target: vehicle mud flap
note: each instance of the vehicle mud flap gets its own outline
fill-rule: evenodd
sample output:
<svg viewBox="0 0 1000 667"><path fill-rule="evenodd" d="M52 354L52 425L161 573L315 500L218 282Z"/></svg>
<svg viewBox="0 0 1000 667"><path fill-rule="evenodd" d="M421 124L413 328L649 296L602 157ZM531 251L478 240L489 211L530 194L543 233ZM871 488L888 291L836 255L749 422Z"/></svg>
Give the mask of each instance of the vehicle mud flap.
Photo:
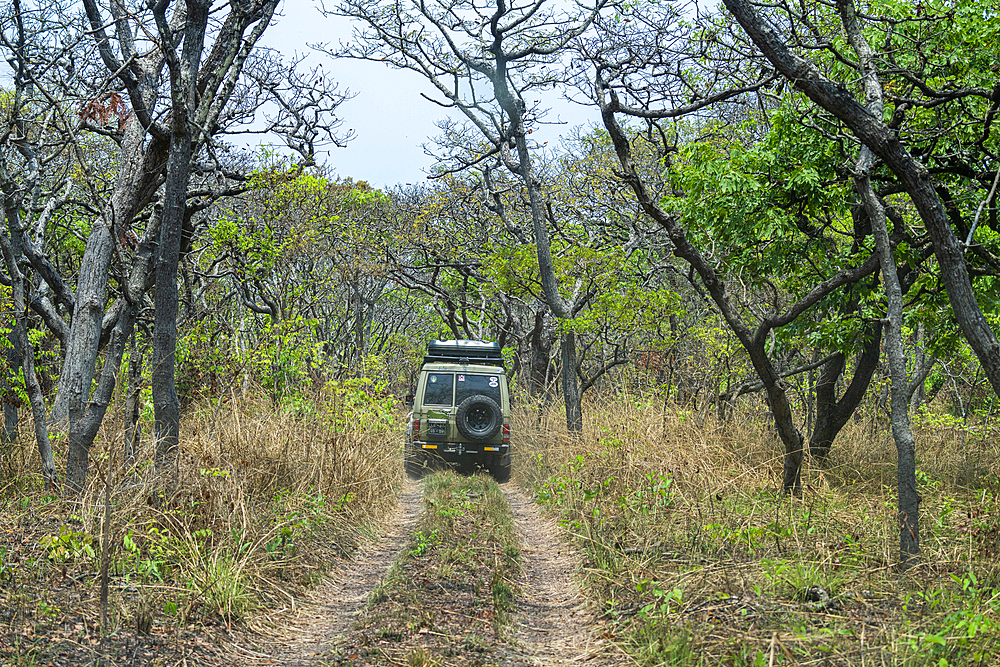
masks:
<svg viewBox="0 0 1000 667"><path fill-rule="evenodd" d="M488 470L495 481L499 484L503 484L509 482L511 474L512 463L511 454L508 452L499 457L499 460L489 465Z"/></svg>

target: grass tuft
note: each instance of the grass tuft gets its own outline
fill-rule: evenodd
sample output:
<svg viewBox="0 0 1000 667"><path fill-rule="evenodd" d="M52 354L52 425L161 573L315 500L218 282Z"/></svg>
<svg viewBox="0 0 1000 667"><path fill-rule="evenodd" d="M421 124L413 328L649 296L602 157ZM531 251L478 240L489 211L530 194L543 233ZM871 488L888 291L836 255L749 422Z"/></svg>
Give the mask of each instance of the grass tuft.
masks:
<svg viewBox="0 0 1000 667"><path fill-rule="evenodd" d="M0 586L16 604L3 619L14 644L13 655L77 655L96 632L105 640L105 651L115 651L115 636L125 645L128 633L145 638L178 633L192 624L204 628L240 622L251 627L280 609L291 610L307 586L317 583L336 558L352 552L366 526L378 523L393 503L400 476L398 427L387 419L369 419L363 429L346 410L343 392L325 391L297 402L295 411L257 398L234 395L189 406L182 424L180 455L168 466L156 467L147 438L138 451L128 453L122 415L110 414L93 448L88 486L79 498L50 496L43 489L32 444L26 439L7 446L12 455L1 457L6 482L0 489L0 518L10 528L0 546ZM108 609L104 627L93 591L98 589L104 535L108 539ZM65 644L47 639L43 630L51 619L77 618ZM110 520L105 531L105 495L110 499ZM65 585L52 588L53 576Z"/></svg>

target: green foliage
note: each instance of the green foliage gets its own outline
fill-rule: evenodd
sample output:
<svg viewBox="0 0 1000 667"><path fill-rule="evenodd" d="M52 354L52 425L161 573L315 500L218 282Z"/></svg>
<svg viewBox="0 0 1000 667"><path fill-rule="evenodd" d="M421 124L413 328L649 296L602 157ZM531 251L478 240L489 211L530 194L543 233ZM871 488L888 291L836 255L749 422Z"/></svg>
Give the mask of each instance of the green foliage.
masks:
<svg viewBox="0 0 1000 667"><path fill-rule="evenodd" d="M636 512L646 515L654 514L668 508L673 503L673 497L670 490L673 483L672 478L661 473L645 473L646 485L636 489L627 495L619 496L616 500L620 508L632 512ZM588 500L585 494L584 500Z"/></svg>
<svg viewBox="0 0 1000 667"><path fill-rule="evenodd" d="M61 360L58 351L52 344L52 334L45 330L30 328L30 323L26 333L33 349L36 368L45 369L56 367ZM3 363L6 384L0 393L0 402L11 404L18 407L30 404L25 385L23 366L11 369L8 364ZM6 360L6 354L13 344L11 337L14 325L12 293L10 286L0 285L0 311L4 312L0 320L0 352Z"/></svg>
<svg viewBox="0 0 1000 667"><path fill-rule="evenodd" d="M52 535L41 538L40 545L47 553L48 560L58 563L67 563L96 558L95 548L97 541L89 532L73 529L67 525L62 525L57 535Z"/></svg>
<svg viewBox="0 0 1000 667"><path fill-rule="evenodd" d="M224 392L231 386L240 384L239 378L244 375L254 377L255 381L278 396L307 387L311 379L320 373L323 358L321 342L316 340L314 329L317 320L297 316L275 323L268 320L261 326L255 346L234 348L218 346L219 331L211 321L200 322L185 332L178 342L177 353L181 371L177 389L189 399L202 392L212 395Z"/></svg>
<svg viewBox="0 0 1000 667"><path fill-rule="evenodd" d="M814 586L820 586L831 598L841 594L845 580L844 573L821 563L810 562L798 559L762 559L761 564L765 575L771 586L771 593L780 597L800 602L806 602L809 589Z"/></svg>
<svg viewBox="0 0 1000 667"><path fill-rule="evenodd" d="M208 602L219 616L227 620L237 620L257 606L253 596L245 569L245 560L231 555L222 555L214 553L207 558L200 560L189 581L190 588L204 600Z"/></svg>
<svg viewBox="0 0 1000 667"><path fill-rule="evenodd" d="M148 537L139 538L134 530L130 530L122 537L121 559L120 568L128 577L134 574L143 580L164 581L169 575L169 568L166 558L166 551L156 538L160 536L154 532ZM151 542L150 546L145 549L140 545Z"/></svg>
<svg viewBox="0 0 1000 667"><path fill-rule="evenodd" d="M323 403L326 411L323 417L337 433L359 433L389 430L395 423L396 398L386 393L386 381L370 378L353 378L341 381L333 380L327 383L325 390L331 398Z"/></svg>
<svg viewBox="0 0 1000 667"><path fill-rule="evenodd" d="M426 533L419 530L414 539L413 547L410 549L409 554L414 557L420 557L425 555L438 544L440 544L440 539L437 530L432 530Z"/></svg>
<svg viewBox="0 0 1000 667"><path fill-rule="evenodd" d="M387 283L386 249L395 242L390 232L392 222L384 212L394 204L388 195L361 182L329 179L318 170L299 171L274 156L265 156L262 166L250 176L251 190L241 199L232 201L213 223L198 254L201 270L220 276L206 288L201 304L205 316L192 318L193 326L184 332L177 346L182 375L178 385L187 399L201 394L218 395L234 384L245 385L246 378L270 391L276 403L285 395L314 390L332 376L365 374L364 361L378 342L384 351L383 332L377 331L368 310L385 301L395 308L398 295Z"/></svg>
<svg viewBox="0 0 1000 667"><path fill-rule="evenodd" d="M579 455L571 462L562 466L564 474L553 475L538 486L535 492L539 502L568 507L583 503L609 502L628 515L652 516L669 511L674 501L673 480L669 475L661 473L645 473L643 484L622 493L613 476L587 484L579 478L579 472L602 466L602 460L611 461L619 455L621 443L609 438L601 444L605 449L598 454ZM597 517L600 513L596 508L587 512ZM579 529L580 525L577 521L572 527Z"/></svg>
<svg viewBox="0 0 1000 667"><path fill-rule="evenodd" d="M763 140L746 148L737 136L724 143L717 141L692 143L683 147L669 174L674 191L684 194L665 198L664 207L682 217L693 239L702 247L712 247L721 264L735 271L754 266L753 275L776 280L791 291L807 290L821 273L844 262L850 248L831 241L827 243L802 233L799 227L801 218L812 226L819 217L831 220L835 229L843 231L850 227L848 185L836 173L841 158L838 144L799 123L793 110L785 105L770 115L772 128Z"/></svg>
<svg viewBox="0 0 1000 667"><path fill-rule="evenodd" d="M298 495L297 502L292 503L288 502L292 493L289 489L277 493L271 504L276 508L293 507L292 511L281 511L272 518L274 537L266 543L265 549L271 559L295 556L296 542L297 537L309 535L328 522L331 514L341 512L354 500L353 494L347 493L331 508L326 497L322 493Z"/></svg>
<svg viewBox="0 0 1000 667"><path fill-rule="evenodd" d="M951 573L952 587L930 588L904 595L903 606L917 617L924 614L933 615L935 622L929 627L922 624L910 630L908 644L914 656L913 663L946 665L969 664L984 664L1000 657L995 639L1000 631L1000 593L996 587L984 586L971 568L966 573ZM918 625L912 620L909 625Z"/></svg>
<svg viewBox="0 0 1000 667"><path fill-rule="evenodd" d="M650 592L655 600L640 608L636 615L639 622L635 631L629 634L630 651L638 665L664 665L690 667L706 664L705 657L700 655L691 628L677 625L675 613L683 603L681 589L666 590L654 587Z"/></svg>
<svg viewBox="0 0 1000 667"><path fill-rule="evenodd" d="M14 564L8 561L8 548L3 545L0 549L0 582L1 582L11 579L16 571Z"/></svg>
<svg viewBox="0 0 1000 667"><path fill-rule="evenodd" d="M674 341L661 328L671 315L683 315L684 307L680 296L670 285L650 283L646 272L651 259L648 254L640 252L626 252L623 248L612 245L596 249L578 245L565 247L554 260L561 291L565 298L570 298L582 282L593 290L593 296L573 319L561 321L560 326L591 338L598 337L613 338L627 336L645 340L649 346L662 348ZM492 290L521 298L530 298L538 293L537 259L533 245L520 245L499 249L483 259L485 275L493 284Z"/></svg>

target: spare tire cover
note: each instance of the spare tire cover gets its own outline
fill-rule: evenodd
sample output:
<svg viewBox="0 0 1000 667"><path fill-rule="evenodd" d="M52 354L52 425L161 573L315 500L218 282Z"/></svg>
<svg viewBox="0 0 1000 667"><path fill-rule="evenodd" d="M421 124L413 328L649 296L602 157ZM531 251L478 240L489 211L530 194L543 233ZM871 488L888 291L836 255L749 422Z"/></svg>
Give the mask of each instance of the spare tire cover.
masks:
<svg viewBox="0 0 1000 667"><path fill-rule="evenodd" d="M500 407L494 399L485 395L468 396L458 407L456 411L456 425L462 435L473 441L485 441L494 437L499 431L502 424L502 412Z"/></svg>

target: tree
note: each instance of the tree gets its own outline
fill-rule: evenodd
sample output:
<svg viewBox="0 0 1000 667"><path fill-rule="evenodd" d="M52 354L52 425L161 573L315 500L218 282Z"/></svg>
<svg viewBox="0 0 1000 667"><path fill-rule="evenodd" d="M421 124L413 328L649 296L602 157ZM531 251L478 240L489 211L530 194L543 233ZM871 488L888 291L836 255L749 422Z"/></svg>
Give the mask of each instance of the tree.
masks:
<svg viewBox="0 0 1000 667"><path fill-rule="evenodd" d="M995 275L999 266L990 246L995 246L995 234L984 244L973 244L982 209L992 205L996 186L989 187L993 167L978 169L978 160L995 154L990 128L1000 89L982 86L987 53L996 49L995 41L975 42L983 35L993 35L998 18L970 3L932 3L925 16L901 16L894 4L877 2L864 24L850 0L838 0L837 7L844 36L857 58L843 61L840 40L825 44L817 62L803 57L788 47L811 43L799 29L801 17L787 5L778 9L790 37L780 35L748 1L723 0L729 10L767 59L814 103L846 125L860 144L853 176L858 197L872 223L887 295L886 344L892 379L892 429L898 452L897 462L901 560L908 566L919 552L919 496L916 491L915 446L909 423L909 403L917 382L922 383L926 370L918 369L913 383L908 382L902 343L902 296L891 267L896 264L887 232L887 218L897 230L906 222L872 186L881 161L896 179L896 191L905 192L927 230L954 315L996 392L1000 392L1000 343L983 312L973 286L967 250L987 268L975 272ZM973 208L954 201L955 190L988 192L977 208L971 226L964 221ZM960 72L953 64L954 46L961 47L960 60L969 64ZM870 47L871 41L893 47L880 54ZM858 93L836 77L860 81ZM960 123L940 122L953 113L962 118ZM954 226L967 233L964 245L957 237ZM934 32L923 30L928 21L933 21Z"/></svg>
<svg viewBox="0 0 1000 667"><path fill-rule="evenodd" d="M319 169L298 170L281 160L259 165L250 176L251 189L220 207L205 244L196 250L198 268L189 319L200 321L190 339L193 347L202 347L199 341L211 336L212 345L192 351L206 363L236 366L247 362L256 372L255 380L271 390L275 402L297 382L285 383L284 378L308 373L315 382L323 375L361 376L368 356L383 352L388 339L413 320L412 314L383 312L382 304L395 289L389 273L402 213L392 197L362 182L329 178ZM227 347L241 337L243 352Z"/></svg>
<svg viewBox="0 0 1000 667"><path fill-rule="evenodd" d="M943 51L944 62L926 62L926 53L934 53L923 37L916 42L921 48L907 63L897 54L885 54L886 66L873 65L880 81L890 71L903 87L904 95L893 98L889 123L870 112L845 84L829 78L815 63L791 51L786 38L782 37L747 0L724 0L725 5L764 55L779 72L820 107L840 120L891 170L910 199L931 238L937 263L956 319L979 360L995 392L1000 394L1000 344L980 306L972 285L965 249L952 228L952 220L960 221L963 215L958 207L946 205L942 196L952 197L938 178L907 148L901 128L910 110L924 106L973 110L970 121L982 128L973 145L981 150L994 141L988 127L996 106L994 90L969 81L970 85L948 89L941 88L937 77L955 53L950 48ZM989 13L983 18L980 6L962 1L951 6L934 4L918 25L933 19L935 25L950 26L960 45L971 34L981 33L983 24L1000 20ZM886 34L891 41L903 38L916 21L897 18L891 4L882 9ZM925 145L916 133L913 140L933 160L948 163L951 157L937 154L942 143L940 130L925 136ZM964 163L951 171L966 172L969 187L989 182L993 171L967 173L973 163ZM786 7L783 15L798 26L797 14ZM976 228L970 224L966 243L970 245ZM976 62L985 49L975 44ZM994 192L979 200L991 203ZM921 114L912 114L919 123ZM979 29L972 32L978 21Z"/></svg>
<svg viewBox="0 0 1000 667"><path fill-rule="evenodd" d="M546 305L534 247L527 243L523 231L530 226L530 204L516 174L484 167L442 176L416 201L415 224L396 250L394 274L401 284L429 295L443 325L456 337L491 337L517 350L513 367L532 396L546 401L555 367L552 353L558 327ZM645 223L637 217L634 205L619 196L610 172L615 163L605 133L597 131L565 139L557 151L538 156L539 171L544 174L553 239L550 246L561 292L576 292L577 308L573 319L561 325L571 327L579 347L574 367L583 394L614 369L629 362L636 348L657 348L667 344L659 325L681 311L681 300L674 288L676 276L668 253L644 243L645 237L635 231Z"/></svg>
<svg viewBox="0 0 1000 667"><path fill-rule="evenodd" d="M69 419L68 488L81 490L86 477L89 450L110 400L122 352L154 274L153 254L163 247L160 289L174 290L173 248L182 256L185 240L198 224L195 215L215 201L244 187L243 180L217 138L232 131L270 99L279 110L268 118L267 128L284 134L293 148L310 156L318 140L336 140L329 114L343 98L327 80L312 74L305 76L253 48L273 14L275 3L262 0L232 5L204 18L205 3L175 4L162 0L144 11L127 12L120 3L110 2L104 14L96 0L84 0L85 24L75 6L16 2L8 11L0 44L26 84L24 106L37 121L25 135L5 134L3 146L15 147L21 163L6 173L5 191L18 195L21 215L32 219L23 252L32 270L42 281L28 302L64 346L65 356L53 415ZM42 244L61 251L56 233L60 228L71 232L62 239L83 250L61 269L77 278L72 286L46 256ZM175 414L166 411L157 430L168 449L173 443ZM171 106L165 110L161 93L164 69L171 71ZM160 338L159 353L164 362L172 358L169 335ZM162 332L172 329L175 319L162 309ZM92 386L101 349L106 359L96 386ZM212 43L198 67L198 53L205 38ZM197 186L188 189L186 171L197 173ZM164 364L157 364L165 387L171 382ZM170 404L169 391L159 391L159 405Z"/></svg>
<svg viewBox="0 0 1000 667"><path fill-rule="evenodd" d="M838 359L829 356L784 370L775 355L775 334L842 291L873 275L879 263L858 243L845 247L834 239L843 232L835 198L827 190L839 181L822 150L818 155L792 150L790 156L754 145L772 134L769 125L782 119L765 104L752 102L777 81L769 71L751 68L733 54L746 46L724 24L705 18L689 41L669 28L676 16L659 17L657 9L637 8L629 16L629 27L603 26L599 39L583 44L583 55L597 65L593 94L618 156L623 180L631 188L644 212L665 230L678 257L690 264L704 289L746 351L767 398L785 452L783 486L788 492L799 492L804 436L797 426L785 377ZM758 266L751 280L760 291L759 314L737 301L727 286L727 272ZM653 142L674 180L661 185L650 166L634 159L635 143ZM719 120L706 116L706 110L721 105L744 109L745 123L732 123L739 115L732 109L720 113ZM859 402L873 366L856 375L857 387L850 400ZM618 122L618 115L640 119L639 132ZM682 122L677 119L702 116L699 120ZM711 261L704 247L715 248Z"/></svg>
<svg viewBox="0 0 1000 667"><path fill-rule="evenodd" d="M437 4L418 2L402 4L379 0L345 0L331 13L360 20L365 26L351 43L334 51L334 55L377 61L420 73L431 82L442 99L438 104L458 110L473 129L474 136L462 128L444 124L445 133L464 144L457 169L495 160L520 179L529 199L532 234L546 304L561 322L571 321L579 304L571 294L561 293L553 261L545 192L538 174L529 135L540 114L525 98L528 94L554 85L565 76L560 58L569 43L590 28L606 1L599 0L592 6L562 6L549 2L510 2L498 0L492 9L469 0ZM572 431L582 430L581 394L576 374L576 337L571 327L561 328L562 375L568 427Z"/></svg>
<svg viewBox="0 0 1000 667"><path fill-rule="evenodd" d="M910 428L908 383L902 336L903 310L903 295L896 272L896 263L889 237L885 207L876 194L871 183L871 171L875 163L874 155L867 145L860 148L854 179L856 191L872 224L887 299L886 336L886 350L892 378L891 418L893 435L897 448L897 465L900 530L900 552L906 566L919 552L919 496L916 489L915 442ZM873 51L861 32L853 0L838 0L838 7L848 39L858 58L858 67L862 76L866 107L873 116L881 116L884 111L882 93L873 64Z"/></svg>

